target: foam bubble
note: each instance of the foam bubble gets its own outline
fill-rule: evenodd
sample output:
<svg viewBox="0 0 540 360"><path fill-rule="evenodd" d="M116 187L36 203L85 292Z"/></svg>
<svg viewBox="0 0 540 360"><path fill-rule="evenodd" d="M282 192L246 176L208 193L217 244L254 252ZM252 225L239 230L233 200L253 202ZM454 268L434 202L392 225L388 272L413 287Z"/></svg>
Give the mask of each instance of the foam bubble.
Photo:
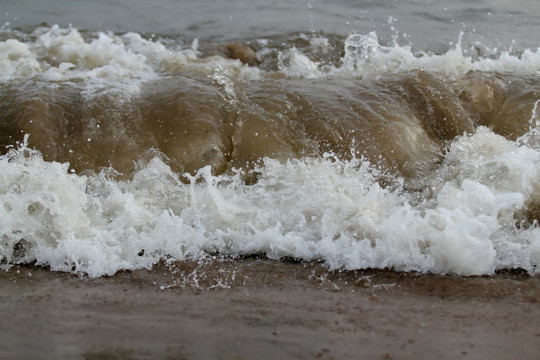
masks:
<svg viewBox="0 0 540 360"><path fill-rule="evenodd" d="M8 81L14 77L31 76L39 72L41 68L39 63L32 52L29 45L18 41L14 39L9 39L0 43L0 81L4 82Z"/></svg>
<svg viewBox="0 0 540 360"><path fill-rule="evenodd" d="M0 57L1 81L23 81L32 78L47 81L79 81L84 80L88 87L95 86L106 83L109 87L123 81L135 80L144 81L153 80L164 74L177 73L188 70L209 73L221 68L226 68L240 78L253 78L258 76L258 70L249 68L235 61L219 57L199 58L196 43L192 46L183 48L169 47L158 40L145 39L139 34L130 32L122 35L101 32L83 35L77 28L62 28L55 25L50 28L37 28L34 42L12 39L0 42L1 53Z"/></svg>
<svg viewBox="0 0 540 360"><path fill-rule="evenodd" d="M239 175L213 176L209 167L203 168L185 185L158 155L142 164L131 181L116 180L106 173L79 176L68 173L68 165L43 161L39 153L25 148L11 151L0 159L0 213L5 222L0 231L0 252L5 264L35 261L39 265L49 265L53 270L72 271L93 276L109 275L122 269L148 268L161 259L179 260L198 259L216 253L232 256L265 252L270 258L293 257L308 260L323 260L332 269L393 268L397 270L472 275L491 274L498 269L519 267L535 274L539 256L538 226L516 227L516 215L532 202L538 201L540 155L538 151L507 141L482 127L474 135L462 137L451 146L447 160L428 183L434 194L416 200L398 186L384 188L378 183L379 171L363 159L341 162L332 157L291 160L284 164L267 158L259 169L259 181L253 185L245 185Z"/></svg>
<svg viewBox="0 0 540 360"><path fill-rule="evenodd" d="M340 65L332 66L314 61L297 49L287 50L280 52L280 59L285 59L289 61L280 61L280 70L291 77L318 78L326 76L338 76L365 78L378 78L385 75L417 70L421 70L440 74L453 78L461 78L470 71L476 70L480 71L536 75L540 69L540 51L528 49L518 55L513 54L509 51L503 51L498 56L474 58L466 54L462 47L461 33L455 47L442 54L436 54L427 52L415 53L409 45L401 45L396 42L387 46L381 45L375 31L367 34L352 33L344 41L344 54Z"/></svg>
<svg viewBox="0 0 540 360"><path fill-rule="evenodd" d="M120 35L111 32L83 33L75 28L61 28L56 25L49 28L38 28L35 32L35 40L10 39L0 42L0 67L2 71L0 81L26 80L37 76L46 81L65 81L108 82L109 86L127 80L147 81L165 75L194 71L203 74L210 74L222 70L232 73L238 78L249 80L272 74L262 73L258 68L245 66L239 62L217 56L201 57L197 40L188 46L171 44L165 40L144 38L139 34L131 32ZM290 77L319 78L328 76L377 78L386 74L422 70L457 78L461 77L471 70L536 75L540 69L540 57L538 49L528 49L519 54L503 51L499 55L486 57L471 57L462 48L461 35L453 48L441 54L413 52L411 45L401 45L396 42L389 45L381 45L376 32L366 34L352 33L343 42L344 55L337 64L332 61L320 61L319 55L339 50L338 44L330 44L329 39L321 36L306 39L310 45L307 49L299 49L294 46L278 51L278 71ZM278 49L265 48L260 50L259 55L271 54ZM318 59L312 59L307 51L315 51Z"/></svg>

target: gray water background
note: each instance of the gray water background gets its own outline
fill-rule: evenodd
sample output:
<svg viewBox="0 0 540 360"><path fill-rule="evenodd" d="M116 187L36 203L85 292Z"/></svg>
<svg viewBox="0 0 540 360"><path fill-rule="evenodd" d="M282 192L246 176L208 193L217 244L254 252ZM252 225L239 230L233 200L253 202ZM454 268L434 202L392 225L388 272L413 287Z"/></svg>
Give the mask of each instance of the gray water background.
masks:
<svg viewBox="0 0 540 360"><path fill-rule="evenodd" d="M1 0L0 5L0 24L5 29L33 26L44 23L48 25L72 26L79 29L120 32L134 31L143 34L156 34L181 38L187 41L197 38L206 41L224 42L284 35L296 32L320 32L324 34L345 35L356 32L364 34L375 30L382 41L390 42L397 35L400 42L410 44L416 49L443 53L458 40L460 32L464 33L462 41L468 45L478 43L493 49L520 51L527 48L535 49L539 46L538 37L540 26L540 2L531 0L479 0L475 1L419 0L400 1L396 0L363 0L359 1L343 0L326 1L320 0L289 1L285 0L112 0L77 1L69 0L23 0L11 1Z"/></svg>

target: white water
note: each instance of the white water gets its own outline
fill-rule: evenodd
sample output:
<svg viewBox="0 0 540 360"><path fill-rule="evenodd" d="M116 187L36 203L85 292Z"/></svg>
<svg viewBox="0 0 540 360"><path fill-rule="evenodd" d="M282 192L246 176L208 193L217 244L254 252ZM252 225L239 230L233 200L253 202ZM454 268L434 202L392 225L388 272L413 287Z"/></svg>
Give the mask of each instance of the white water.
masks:
<svg viewBox="0 0 540 360"><path fill-rule="evenodd" d="M247 80L259 79L262 75L258 69L245 66L236 60L228 60L218 57L200 58L196 41L192 44L168 47L159 40L144 39L137 33L118 34L97 32L94 37L85 39L77 29L54 26L50 28L39 28L34 31L35 41L11 39L0 41L0 83L30 80L60 82L85 81L91 86L109 86L130 80L143 82L161 76L195 71L207 74L211 72L225 72ZM372 78L414 70L422 70L436 73L452 78L459 78L473 70L508 73L519 75L537 75L540 70L540 49L528 49L519 54L513 54L510 50L501 51L488 57L469 56L473 49L462 48L461 35L456 34L456 46L441 55L427 52L414 52L410 46L394 44L390 46L380 45L375 31L365 35L354 33L347 37L344 44L345 54L339 65L321 64L294 47L278 52L278 71L290 77L321 78L326 76ZM310 52L323 53L340 50L332 47L324 37L314 37L309 39L312 45ZM263 57L270 49L260 51Z"/></svg>
<svg viewBox="0 0 540 360"><path fill-rule="evenodd" d="M331 66L314 61L295 48L279 53L279 67L282 72L293 77L316 78L327 76L360 77L365 78L378 78L384 75L399 73L415 70L421 70L440 74L454 79L464 76L467 72L475 70L490 72L512 73L518 75L537 74L540 70L540 49L532 50L528 49L518 56L513 54L509 51L504 51L493 58L479 57L468 55L474 53L474 49L463 49L461 40L463 33L459 34L457 43L453 48L441 55L430 53L415 53L410 46L405 46L395 43L391 46L380 45L376 32L371 32L366 35L355 33L349 35L346 39L344 44L345 54L339 67ZM328 52L327 46L323 45L317 51Z"/></svg>
<svg viewBox="0 0 540 360"><path fill-rule="evenodd" d="M382 189L377 180L380 172L359 158L349 162L334 162L332 157L291 161L284 164L266 158L258 183L245 186L238 177L213 177L208 167L200 170L189 185L180 182L177 175L157 156L142 164L132 181L115 181L105 173L87 177L68 173L68 165L43 161L40 154L23 146L0 158L0 254L6 263L33 262L49 266L53 270L72 271L93 276L110 275L121 269L149 268L160 259L174 260L199 259L217 252L225 256L265 252L270 258L293 257L308 260L324 260L331 269L390 268L399 270L468 275L492 274L495 270L520 267L534 275L540 262L540 228L517 229L514 217L530 203L540 201L540 151L509 141L482 127L473 135L460 138L453 144L443 165L427 182L427 195L418 201L400 190ZM14 254L14 245L21 240L26 252Z"/></svg>

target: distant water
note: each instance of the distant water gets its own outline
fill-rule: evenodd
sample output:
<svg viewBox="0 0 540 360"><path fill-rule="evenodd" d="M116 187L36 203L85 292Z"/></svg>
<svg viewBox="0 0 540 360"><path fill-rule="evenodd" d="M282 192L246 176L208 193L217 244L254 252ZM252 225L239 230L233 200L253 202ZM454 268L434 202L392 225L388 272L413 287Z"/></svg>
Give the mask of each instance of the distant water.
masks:
<svg viewBox="0 0 540 360"><path fill-rule="evenodd" d="M78 29L160 35L190 41L195 38L206 41L227 42L240 39L252 39L279 36L300 32L308 33L315 32L344 36L356 32L363 34L375 31L383 41L391 41L398 34L400 42L420 50L447 51L457 39L459 32L464 31L468 46L476 44L504 50L512 46L517 50L538 48L537 33L540 22L540 14L537 2L526 0L483 0L479 1L411 0L407 1L385 0L358 1L344 0L331 1L311 0L298 1L230 0L164 0L160 1L142 0L96 0L91 2L63 0L37 1L20 0L5 2L0 13L0 25L12 28L42 24L57 25L64 28L70 25Z"/></svg>
<svg viewBox="0 0 540 360"><path fill-rule="evenodd" d="M5 269L14 264L31 264L93 276L109 275L123 269L149 268L158 262L259 255L274 259L291 258L324 262L331 269L391 268L396 270L469 275L493 274L497 270L519 268L536 275L540 260L540 80L539 5L529 1L407 1L268 2L264 1L105 1L79 2L57 0L44 2L17 1L3 6L0 15L0 219L0 263Z"/></svg>

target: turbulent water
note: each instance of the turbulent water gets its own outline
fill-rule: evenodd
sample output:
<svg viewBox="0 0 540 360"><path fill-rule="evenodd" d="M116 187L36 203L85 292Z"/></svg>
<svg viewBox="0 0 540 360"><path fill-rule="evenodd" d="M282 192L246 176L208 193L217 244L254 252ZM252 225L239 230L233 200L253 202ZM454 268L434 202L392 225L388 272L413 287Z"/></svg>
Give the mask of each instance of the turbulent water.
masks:
<svg viewBox="0 0 540 360"><path fill-rule="evenodd" d="M522 269L535 275L540 265L540 106L540 50L531 30L538 34L540 22L529 14L540 7L516 2L509 11L500 1L484 1L474 8L466 2L444 7L444 2L378 2L325 4L311 1L298 5L233 2L229 4L165 2L156 8L143 1L134 7L117 0L114 9L125 11L127 18L119 20L107 1L82 6L56 1L44 11L21 1L5 12L0 40L0 260L4 269L14 264L31 264L93 276L111 275L122 269L149 268L158 262L254 255L324 262L331 269L391 268L396 270L466 275L490 274L503 269ZM72 18L82 25L62 24Z"/></svg>

